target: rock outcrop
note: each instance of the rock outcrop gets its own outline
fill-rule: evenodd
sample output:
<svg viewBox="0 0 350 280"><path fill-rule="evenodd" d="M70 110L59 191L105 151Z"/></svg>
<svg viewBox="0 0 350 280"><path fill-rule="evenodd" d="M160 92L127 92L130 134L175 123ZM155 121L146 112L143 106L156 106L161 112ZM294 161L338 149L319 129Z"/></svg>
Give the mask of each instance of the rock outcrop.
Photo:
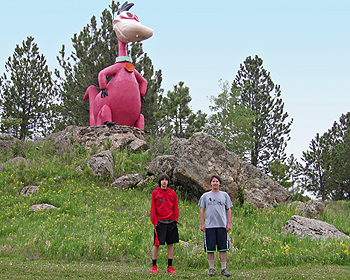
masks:
<svg viewBox="0 0 350 280"><path fill-rule="evenodd" d="M175 183L203 192L211 189L209 180L211 176L215 174L221 177L223 190L227 192L234 202L237 187L244 186L245 203L252 203L260 208L264 207L271 208L275 207L278 203L289 202L290 198L289 192L258 169L249 163L243 161L234 153L226 150L224 144L208 134L202 133L196 133L189 139L180 139L176 138L171 142L170 155L156 157L146 168L149 174L167 173Z"/></svg>
<svg viewBox="0 0 350 280"><path fill-rule="evenodd" d="M53 140L57 154L62 155L65 151L69 150L74 142L76 142L89 150L96 148L98 153L105 150L112 150L127 147L134 151L145 150L149 147L148 146L145 140L145 135L143 130L133 127L114 125L110 126L97 126L87 127L69 126L63 131L51 134L44 138L39 138L34 141L39 142Z"/></svg>
<svg viewBox="0 0 350 280"><path fill-rule="evenodd" d="M293 215L289 221L287 221L284 227L286 231L297 236L302 238L306 237L310 237L312 239L320 239L337 238L348 239L349 236L341 232L334 226L325 222L296 215Z"/></svg>

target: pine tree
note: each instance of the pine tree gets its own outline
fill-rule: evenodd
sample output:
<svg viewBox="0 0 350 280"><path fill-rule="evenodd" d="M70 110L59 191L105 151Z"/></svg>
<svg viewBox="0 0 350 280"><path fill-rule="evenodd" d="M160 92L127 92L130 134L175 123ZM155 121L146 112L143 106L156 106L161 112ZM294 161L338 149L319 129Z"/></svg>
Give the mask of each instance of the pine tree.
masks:
<svg viewBox="0 0 350 280"><path fill-rule="evenodd" d="M340 123L334 122L333 127L326 133L328 134L332 144L332 148L330 151L330 184L328 187L330 190L331 198L335 200L350 200L350 111L346 114L342 114L338 122Z"/></svg>
<svg viewBox="0 0 350 280"><path fill-rule="evenodd" d="M321 197L323 201L326 199L329 194L329 188L327 188L327 184L330 180L329 181L330 159L330 152L331 148L329 139L325 133L322 137L317 133L315 138L310 142L308 151L302 153L302 161L304 161L305 165L303 168L303 182L306 190L311 191L316 197Z"/></svg>
<svg viewBox="0 0 350 280"><path fill-rule="evenodd" d="M156 113L155 117L161 121L159 121L160 127L160 132L165 134L169 134L173 136L182 138L189 137L194 133L202 130L206 119L206 115L199 110L196 114L193 113L191 108L189 104L192 99L189 93L189 88L185 86L183 81L181 81L176 85L174 85L174 90L168 92L166 97L162 97L161 102L161 109Z"/></svg>
<svg viewBox="0 0 350 280"><path fill-rule="evenodd" d="M63 44L60 54L57 58L61 67L65 70L63 76L56 72L61 81L61 99L62 103L60 109L62 118L56 129L60 130L69 125L89 126L89 103L82 100L86 90L90 85L95 85L98 89L98 73L103 69L115 63L116 58L118 54L118 44L116 35L112 27L113 14L117 11L118 7L113 0L109 10L105 9L102 13L101 20L101 25L99 28L95 16L92 16L90 23L83 28L79 35L75 34L72 39L72 43L74 50L66 59L65 48Z"/></svg>
<svg viewBox="0 0 350 280"><path fill-rule="evenodd" d="M39 53L39 49L33 37L28 37L23 41L21 46L17 45L16 46L13 56L9 58L5 65L6 72L1 78L1 92L0 96L1 120L1 131L8 133L20 139L32 138L36 136L44 136L52 130L54 124L52 124L54 116L52 109L52 105L56 102L57 98L55 90L55 85L47 66L45 56Z"/></svg>
<svg viewBox="0 0 350 280"><path fill-rule="evenodd" d="M282 100L280 86L273 83L269 73L263 67L263 60L256 55L255 58L247 57L243 64L241 64L232 86L232 91L236 89L240 91L239 104L244 104L245 108L251 109L254 113L255 119L252 123L252 134L249 136L253 138L253 146L250 152L250 161L253 165L258 167L268 173L269 169L269 162L276 159L280 159L282 163L286 160L285 150L287 143L290 139L290 127L293 121L287 122L288 114L284 112L284 104Z"/></svg>

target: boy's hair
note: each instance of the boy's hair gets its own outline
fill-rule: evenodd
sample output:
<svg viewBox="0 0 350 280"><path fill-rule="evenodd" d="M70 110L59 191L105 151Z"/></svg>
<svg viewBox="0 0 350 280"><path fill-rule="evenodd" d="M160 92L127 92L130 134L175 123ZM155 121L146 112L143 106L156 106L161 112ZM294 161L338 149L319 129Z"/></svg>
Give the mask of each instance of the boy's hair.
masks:
<svg viewBox="0 0 350 280"><path fill-rule="evenodd" d="M215 177L220 183L221 185L221 178L219 176L215 175L211 176L210 180L210 184Z"/></svg>
<svg viewBox="0 0 350 280"><path fill-rule="evenodd" d="M159 177L158 182L158 186L161 187L161 182L164 178L165 179L168 181L168 186L170 183L170 179L168 175L166 174L161 174Z"/></svg>

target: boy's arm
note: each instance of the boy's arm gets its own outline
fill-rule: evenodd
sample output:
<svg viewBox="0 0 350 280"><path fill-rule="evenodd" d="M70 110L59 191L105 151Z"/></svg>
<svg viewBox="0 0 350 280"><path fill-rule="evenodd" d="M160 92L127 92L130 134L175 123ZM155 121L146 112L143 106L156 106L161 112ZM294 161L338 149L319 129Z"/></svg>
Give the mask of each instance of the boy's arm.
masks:
<svg viewBox="0 0 350 280"><path fill-rule="evenodd" d="M228 208L226 211L227 216L227 220L226 231L230 231L231 229L231 217L232 213L231 208Z"/></svg>
<svg viewBox="0 0 350 280"><path fill-rule="evenodd" d="M201 231L205 232L206 230L204 222L205 210L205 208L201 207L200 210L200 227Z"/></svg>

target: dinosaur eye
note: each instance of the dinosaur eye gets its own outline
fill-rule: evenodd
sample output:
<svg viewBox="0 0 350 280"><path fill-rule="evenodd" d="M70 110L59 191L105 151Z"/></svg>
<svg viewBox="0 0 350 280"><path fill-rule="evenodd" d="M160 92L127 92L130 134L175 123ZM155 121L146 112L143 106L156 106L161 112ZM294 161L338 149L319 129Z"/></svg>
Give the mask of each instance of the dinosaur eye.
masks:
<svg viewBox="0 0 350 280"><path fill-rule="evenodd" d="M123 11L120 15L119 14L120 18L125 19L131 19L135 20L139 22L138 17L135 15L133 13L124 11L124 13Z"/></svg>

